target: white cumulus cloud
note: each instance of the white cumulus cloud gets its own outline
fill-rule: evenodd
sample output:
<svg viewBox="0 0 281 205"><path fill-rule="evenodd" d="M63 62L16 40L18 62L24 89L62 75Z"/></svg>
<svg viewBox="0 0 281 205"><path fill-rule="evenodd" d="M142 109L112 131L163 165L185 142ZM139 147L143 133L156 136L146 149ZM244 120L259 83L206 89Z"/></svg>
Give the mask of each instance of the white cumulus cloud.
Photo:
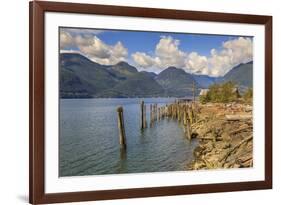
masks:
<svg viewBox="0 0 281 205"><path fill-rule="evenodd" d="M153 69L158 68L158 70L162 70L170 66L173 66L184 69L186 72L193 73L209 75L214 76L221 76L225 74L233 67L241 63L245 63L251 61L253 57L253 43L251 38L241 37L223 42L220 50L212 49L210 52L210 56L205 56L200 54L196 52L191 52L189 53L180 49L179 47L180 41L169 36L161 36L159 41L155 48L153 56L143 52L136 52L131 55L133 59L137 66L144 68L151 68Z"/></svg>
<svg viewBox="0 0 281 205"><path fill-rule="evenodd" d="M73 45L74 41L73 43L73 39L72 37L68 32L62 31L60 33L60 48L63 49Z"/></svg>
<svg viewBox="0 0 281 205"><path fill-rule="evenodd" d="M148 55L142 52L137 52L133 54L132 53L132 57L135 63L136 62L140 67L145 68L152 67L155 63L155 59Z"/></svg>
<svg viewBox="0 0 281 205"><path fill-rule="evenodd" d="M193 73L208 74L209 71L208 66L208 60L206 56L202 56L200 55L196 52L191 52L186 59L186 61L184 69Z"/></svg>
<svg viewBox="0 0 281 205"><path fill-rule="evenodd" d="M223 75L229 71L232 67L241 63L246 63L252 60L253 60L253 43L251 39L249 38L239 37L239 38L231 40L224 42L222 46L224 48L220 51L215 50L217 49L212 49L211 51L211 55L208 60L209 68L209 74L212 75L216 76Z"/></svg>
<svg viewBox="0 0 281 205"><path fill-rule="evenodd" d="M179 46L180 42L179 40L174 39L170 36L162 36L159 42L156 46L155 52L156 56L157 56L156 61L158 67L163 68L170 66L183 67L184 65L186 54L186 53L180 50L178 46Z"/></svg>
<svg viewBox="0 0 281 205"><path fill-rule="evenodd" d="M80 32L81 33L75 32L77 33L69 32L63 30L60 34L60 47L65 50L70 47L75 47L79 50L78 51L92 60L98 63L106 65L110 65L115 64L121 61L125 61L128 55L128 51L126 47L119 41L114 45L109 45L104 42L96 36L91 34L89 34L89 32L84 33Z"/></svg>
<svg viewBox="0 0 281 205"><path fill-rule="evenodd" d="M185 66L185 59L187 54L179 49L179 47L180 41L172 38L171 36L161 36L160 40L156 46L154 51L155 55L153 56L150 55L143 52L138 52L134 53L131 55L135 63L139 66L143 68L155 67L161 70L166 68L170 66L181 67Z"/></svg>

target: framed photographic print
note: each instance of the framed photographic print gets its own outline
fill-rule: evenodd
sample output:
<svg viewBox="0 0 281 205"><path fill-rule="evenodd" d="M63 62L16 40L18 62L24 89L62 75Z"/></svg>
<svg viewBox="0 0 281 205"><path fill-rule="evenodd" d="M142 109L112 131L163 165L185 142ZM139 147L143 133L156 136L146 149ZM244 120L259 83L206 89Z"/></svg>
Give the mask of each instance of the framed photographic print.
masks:
<svg viewBox="0 0 281 205"><path fill-rule="evenodd" d="M30 203L34 204L158 196L263 189L271 189L272 182L272 16L266 16L160 9L33 1L30 5Z"/></svg>

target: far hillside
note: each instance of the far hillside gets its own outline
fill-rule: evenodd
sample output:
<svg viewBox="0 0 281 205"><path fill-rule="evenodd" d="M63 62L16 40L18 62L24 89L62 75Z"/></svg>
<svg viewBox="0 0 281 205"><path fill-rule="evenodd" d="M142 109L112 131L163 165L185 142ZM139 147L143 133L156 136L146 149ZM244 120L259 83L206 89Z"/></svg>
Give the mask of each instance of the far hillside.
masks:
<svg viewBox="0 0 281 205"><path fill-rule="evenodd" d="M196 80L200 87L201 88L207 88L211 85L212 85L216 83L228 82L230 81L235 83L240 89L245 90L249 87L253 87L253 62L251 61L249 62L244 64L240 64L234 67L227 73L224 76L220 77L213 77L206 75L193 75L194 79Z"/></svg>
<svg viewBox="0 0 281 205"><path fill-rule="evenodd" d="M62 53L60 56L60 98L121 98L144 97L189 97L193 95L193 85L195 90L195 94L198 95L201 89L216 83L231 81L238 85L241 89L245 90L249 87L252 87L252 77L253 63L241 64L230 70L225 76L216 78L202 75L197 75L186 73L183 69L174 67L168 67L158 74L151 72L141 71L126 62L120 62L114 65L102 65L92 61L84 56L77 53Z"/></svg>

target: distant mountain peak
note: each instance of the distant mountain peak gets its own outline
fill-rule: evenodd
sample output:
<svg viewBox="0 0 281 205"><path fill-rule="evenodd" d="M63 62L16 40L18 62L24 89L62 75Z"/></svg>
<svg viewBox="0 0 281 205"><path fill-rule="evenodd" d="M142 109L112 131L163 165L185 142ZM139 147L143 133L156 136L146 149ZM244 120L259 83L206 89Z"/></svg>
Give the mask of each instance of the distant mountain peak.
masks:
<svg viewBox="0 0 281 205"><path fill-rule="evenodd" d="M175 67L176 66L170 66L165 69L166 70L172 70L170 71L175 70L183 70L183 69Z"/></svg>
<svg viewBox="0 0 281 205"><path fill-rule="evenodd" d="M249 61L251 62L240 64L234 67L227 73L223 76L223 80L226 81L232 81L236 83L241 86L248 87L252 87L253 83L253 61Z"/></svg>
<svg viewBox="0 0 281 205"><path fill-rule="evenodd" d="M180 69L174 66L170 66L165 69Z"/></svg>
<svg viewBox="0 0 281 205"><path fill-rule="evenodd" d="M62 65L66 65L77 64L90 64L96 66L97 66L101 65L91 60L85 56L77 52L66 52L64 53L60 53L60 62Z"/></svg>
<svg viewBox="0 0 281 205"><path fill-rule="evenodd" d="M125 72L136 73L138 72L136 68L133 66L124 61L121 61L116 64L112 66L111 65L111 69L120 71Z"/></svg>
<svg viewBox="0 0 281 205"><path fill-rule="evenodd" d="M114 65L118 66L131 66L131 65L124 61L120 61Z"/></svg>
<svg viewBox="0 0 281 205"><path fill-rule="evenodd" d="M159 75L164 74L170 73L185 74L189 74L187 73L183 70L183 69L172 66L168 67L159 73Z"/></svg>
<svg viewBox="0 0 281 205"><path fill-rule="evenodd" d="M64 56L75 57L87 58L89 60L88 58L81 54L77 52L64 52L60 53L60 56Z"/></svg>
<svg viewBox="0 0 281 205"><path fill-rule="evenodd" d="M253 63L253 61L250 61L246 63L241 63L233 67L229 72L224 75L226 75L233 70L238 69L239 69L245 65L252 65Z"/></svg>

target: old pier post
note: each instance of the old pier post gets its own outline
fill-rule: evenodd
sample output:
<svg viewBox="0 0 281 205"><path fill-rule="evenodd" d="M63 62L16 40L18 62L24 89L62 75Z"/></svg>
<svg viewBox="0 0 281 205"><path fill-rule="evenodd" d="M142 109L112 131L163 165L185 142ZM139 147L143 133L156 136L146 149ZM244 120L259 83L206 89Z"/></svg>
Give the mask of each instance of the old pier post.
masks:
<svg viewBox="0 0 281 205"><path fill-rule="evenodd" d="M145 128L145 124L146 118L145 120L146 115L145 117L144 105L144 101L141 101L140 107L141 113L140 112L141 125L141 129L144 129Z"/></svg>
<svg viewBox="0 0 281 205"><path fill-rule="evenodd" d="M177 114L176 118L179 122L180 116L180 103L181 102L177 101Z"/></svg>
<svg viewBox="0 0 281 205"><path fill-rule="evenodd" d="M184 107L183 116L183 125L186 126L187 122L187 115L186 106Z"/></svg>
<svg viewBox="0 0 281 205"><path fill-rule="evenodd" d="M175 119L175 104L172 104L172 110L171 112L172 114L171 113L172 119Z"/></svg>
<svg viewBox="0 0 281 205"><path fill-rule="evenodd" d="M153 121L153 106L154 105L150 104L150 127L152 127Z"/></svg>
<svg viewBox="0 0 281 205"><path fill-rule="evenodd" d="M155 108L155 104L153 104L152 107L152 125L154 123L155 113L154 114Z"/></svg>
<svg viewBox="0 0 281 205"><path fill-rule="evenodd" d="M122 148L126 149L126 142L125 129L124 124L123 113L123 109L122 107L118 107L117 109L118 119L119 137L119 142Z"/></svg>
<svg viewBox="0 0 281 205"><path fill-rule="evenodd" d="M193 116L194 118L191 106L189 106L188 111L189 120L192 125L194 121L194 120Z"/></svg>
<svg viewBox="0 0 281 205"><path fill-rule="evenodd" d="M158 111L157 113L158 109L158 106L156 102L155 107L155 121L157 121L158 115Z"/></svg>
<svg viewBox="0 0 281 205"><path fill-rule="evenodd" d="M179 123L181 120L181 106L179 102L177 104L177 119Z"/></svg>
<svg viewBox="0 0 281 205"><path fill-rule="evenodd" d="M164 117L168 117L168 112L169 108L167 104L166 105L164 109Z"/></svg>
<svg viewBox="0 0 281 205"><path fill-rule="evenodd" d="M185 133L186 131L186 136L190 141L191 139L191 129L189 120L187 120L186 122L186 126Z"/></svg>
<svg viewBox="0 0 281 205"><path fill-rule="evenodd" d="M154 104L153 107L153 123L156 121L157 117L157 104Z"/></svg>
<svg viewBox="0 0 281 205"><path fill-rule="evenodd" d="M191 110L192 116L193 120L192 118L193 122L194 124L196 122L196 118L195 114L196 114L194 109L194 105L195 103L196 102L192 103Z"/></svg>
<svg viewBox="0 0 281 205"><path fill-rule="evenodd" d="M144 120L144 128L148 127L147 126L146 115L146 105L144 105L144 110L143 114Z"/></svg>

